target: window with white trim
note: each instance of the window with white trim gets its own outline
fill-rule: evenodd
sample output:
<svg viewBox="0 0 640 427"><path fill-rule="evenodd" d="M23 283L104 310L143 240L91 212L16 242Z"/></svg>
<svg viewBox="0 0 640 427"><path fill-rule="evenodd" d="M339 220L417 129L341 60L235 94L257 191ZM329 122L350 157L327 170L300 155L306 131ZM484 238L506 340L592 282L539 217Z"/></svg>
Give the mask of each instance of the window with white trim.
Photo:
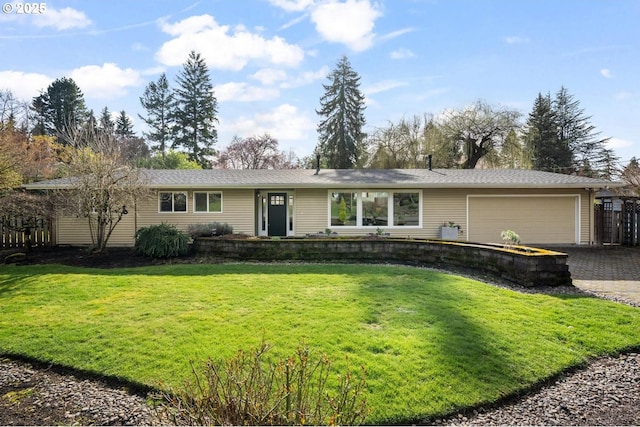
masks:
<svg viewBox="0 0 640 427"><path fill-rule="evenodd" d="M357 192L332 192L330 198L330 209L331 213L330 218L330 226L357 226Z"/></svg>
<svg viewBox="0 0 640 427"><path fill-rule="evenodd" d="M356 227L360 228L401 227L419 227L421 223L421 191L360 190L358 191L334 191L329 193L330 227Z"/></svg>
<svg viewBox="0 0 640 427"><path fill-rule="evenodd" d="M222 212L222 192L215 191L213 192L194 192L194 212L214 213L218 213Z"/></svg>
<svg viewBox="0 0 640 427"><path fill-rule="evenodd" d="M159 212L167 213L176 212L187 212L187 193L183 192L159 192Z"/></svg>

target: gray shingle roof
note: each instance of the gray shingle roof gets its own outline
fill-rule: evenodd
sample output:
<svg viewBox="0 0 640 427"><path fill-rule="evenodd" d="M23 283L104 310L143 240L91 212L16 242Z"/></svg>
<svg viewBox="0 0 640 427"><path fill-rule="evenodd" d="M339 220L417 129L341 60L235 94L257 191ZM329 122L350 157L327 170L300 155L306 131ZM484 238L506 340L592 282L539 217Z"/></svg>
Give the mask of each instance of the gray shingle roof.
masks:
<svg viewBox="0 0 640 427"><path fill-rule="evenodd" d="M363 169L352 169L346 170L324 169L319 172L309 169L279 170L242 170L215 169L211 170L145 170L144 173L151 187L168 189L187 188L262 188L266 189L287 188L459 188L601 188L622 186L622 183L576 176L529 170L489 169L389 169L385 170ZM24 185L29 189L51 189L68 187L71 182L68 178L63 178Z"/></svg>

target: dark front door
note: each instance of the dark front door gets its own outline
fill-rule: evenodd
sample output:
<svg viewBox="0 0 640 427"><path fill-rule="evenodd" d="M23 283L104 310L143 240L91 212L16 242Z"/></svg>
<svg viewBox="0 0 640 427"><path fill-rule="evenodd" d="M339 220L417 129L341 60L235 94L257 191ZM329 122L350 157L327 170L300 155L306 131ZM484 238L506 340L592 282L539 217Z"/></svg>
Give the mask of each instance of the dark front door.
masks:
<svg viewBox="0 0 640 427"><path fill-rule="evenodd" d="M287 236L287 193L268 193L268 236Z"/></svg>

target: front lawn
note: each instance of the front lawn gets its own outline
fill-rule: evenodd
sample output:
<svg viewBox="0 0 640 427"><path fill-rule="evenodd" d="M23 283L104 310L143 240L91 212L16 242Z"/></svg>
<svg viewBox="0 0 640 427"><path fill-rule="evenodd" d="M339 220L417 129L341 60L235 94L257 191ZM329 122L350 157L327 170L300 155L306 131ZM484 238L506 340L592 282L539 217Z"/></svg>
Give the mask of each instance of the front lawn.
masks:
<svg viewBox="0 0 640 427"><path fill-rule="evenodd" d="M366 422L375 424L416 422L428 416L447 413L465 406L496 400L588 359L640 346L640 309L593 298L520 294L461 277L411 267L358 265L242 265L171 265L123 269L87 269L63 266L0 266L0 353L23 355L155 386L161 382L178 387L189 374L189 361L233 356L238 349L256 348L263 340L273 345L272 357L288 357L303 340L317 356L325 352L338 370L344 368L347 355L352 370L362 363L368 368L367 397L373 412Z"/></svg>

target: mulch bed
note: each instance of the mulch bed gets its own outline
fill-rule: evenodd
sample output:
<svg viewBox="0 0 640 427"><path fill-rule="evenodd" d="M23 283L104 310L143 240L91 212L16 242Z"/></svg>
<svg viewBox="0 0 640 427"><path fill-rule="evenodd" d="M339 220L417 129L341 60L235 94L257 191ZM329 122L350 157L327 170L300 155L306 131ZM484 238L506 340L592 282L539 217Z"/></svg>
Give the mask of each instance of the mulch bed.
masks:
<svg viewBox="0 0 640 427"><path fill-rule="evenodd" d="M195 262L195 258L190 256L166 260L161 260L135 255L132 248L108 248L105 253L90 253L86 247L62 246L50 248L46 247L33 249L32 253L27 253L17 250L10 250L0 251L0 262L11 263L20 265L25 264L31 265L36 264L59 264L92 268L124 268L166 264L167 263L184 263Z"/></svg>

